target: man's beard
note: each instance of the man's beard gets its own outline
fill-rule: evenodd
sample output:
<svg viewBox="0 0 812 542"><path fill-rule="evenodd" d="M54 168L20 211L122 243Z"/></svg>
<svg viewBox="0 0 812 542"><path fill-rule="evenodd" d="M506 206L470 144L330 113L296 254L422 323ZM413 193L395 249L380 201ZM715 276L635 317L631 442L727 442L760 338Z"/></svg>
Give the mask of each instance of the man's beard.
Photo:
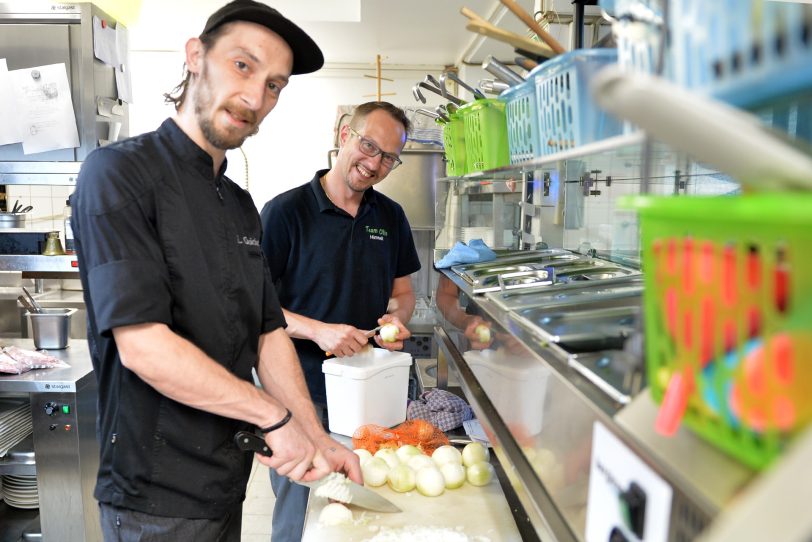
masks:
<svg viewBox="0 0 812 542"><path fill-rule="evenodd" d="M195 93L194 111L203 135L210 144L218 149L227 150L240 147L248 137L255 135L258 131L257 125L252 132L245 135L230 134L227 129L219 130L215 127L213 120L214 109L211 88L211 82L208 76L207 67L204 62ZM240 107L230 107L231 111L252 123L256 122L256 112ZM207 110L212 116L206 117Z"/></svg>

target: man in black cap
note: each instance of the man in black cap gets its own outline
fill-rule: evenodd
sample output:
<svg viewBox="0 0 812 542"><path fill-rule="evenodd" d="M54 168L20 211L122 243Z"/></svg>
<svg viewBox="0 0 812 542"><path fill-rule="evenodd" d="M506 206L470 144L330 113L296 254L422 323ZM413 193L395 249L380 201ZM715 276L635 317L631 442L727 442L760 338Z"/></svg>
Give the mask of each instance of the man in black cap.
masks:
<svg viewBox="0 0 812 542"><path fill-rule="evenodd" d="M293 480L314 480L341 469L357 482L362 482L357 456L328 438L314 412L294 348L284 329L285 322L259 243L262 226L250 195L226 177L226 150L239 147L275 106L291 75L315 71L323 65L322 53L308 35L274 9L250 0L235 0L211 15L201 35L186 42L186 78L167 99L175 104L177 114L154 131L94 151L83 164L72 200L79 267L88 313L88 339L99 388L99 437L101 456L95 495L100 504L101 524L105 541L240 541L242 504L254 454L239 451L233 440L236 432L260 428L273 455L259 460ZM255 369L264 388L254 386L251 369Z"/></svg>

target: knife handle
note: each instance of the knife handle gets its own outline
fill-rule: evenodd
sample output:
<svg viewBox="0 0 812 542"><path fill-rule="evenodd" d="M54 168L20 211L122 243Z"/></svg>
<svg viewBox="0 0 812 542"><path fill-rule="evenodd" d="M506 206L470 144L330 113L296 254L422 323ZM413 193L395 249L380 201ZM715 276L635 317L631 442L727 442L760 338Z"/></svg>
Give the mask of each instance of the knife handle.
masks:
<svg viewBox="0 0 812 542"><path fill-rule="evenodd" d="M234 441L238 448L243 451L251 451L267 457L272 457L273 453L266 443L264 439L252 432L246 431L240 431L234 435Z"/></svg>

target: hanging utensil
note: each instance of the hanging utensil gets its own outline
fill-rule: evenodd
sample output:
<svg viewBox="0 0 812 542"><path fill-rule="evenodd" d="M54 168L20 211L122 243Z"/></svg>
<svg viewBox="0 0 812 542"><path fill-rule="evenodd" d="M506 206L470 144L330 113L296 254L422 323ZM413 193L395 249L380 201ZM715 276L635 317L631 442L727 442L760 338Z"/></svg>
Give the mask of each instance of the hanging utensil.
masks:
<svg viewBox="0 0 812 542"><path fill-rule="evenodd" d="M764 127L756 116L739 110L721 102L693 93L661 78L622 72L618 69L606 68L593 77L592 92L599 105L611 114L635 124L658 140L678 150L691 154L696 160L712 165L721 172L731 176L747 188L756 191L783 189L812 190L812 157L781 139L781 135Z"/></svg>
<svg viewBox="0 0 812 542"><path fill-rule="evenodd" d="M452 71L444 72L441 76L441 83L444 77L453 81L463 88L467 90L473 94L475 99L485 99L484 94L480 90L473 87L469 85L462 80Z"/></svg>
<svg viewBox="0 0 812 542"><path fill-rule="evenodd" d="M481 79L478 84L479 87L484 93L497 95L511 87L506 83L501 81L497 81L492 79Z"/></svg>
<svg viewBox="0 0 812 542"><path fill-rule="evenodd" d="M458 98L457 97L447 93L444 97L440 89L421 81L416 86L430 91L450 101L456 105L462 105L466 103L465 101Z"/></svg>
<svg viewBox="0 0 812 542"><path fill-rule="evenodd" d="M39 313L43 312L43 308L23 285L22 289L26 297L30 304L34 308L33 312Z"/></svg>
<svg viewBox="0 0 812 542"><path fill-rule="evenodd" d="M494 59L492 55L488 55L483 62L482 67L484 69L502 81L511 86L513 86L525 82L524 78L499 61Z"/></svg>
<svg viewBox="0 0 812 542"><path fill-rule="evenodd" d="M435 110L440 119L445 122L448 122L450 119L447 115L442 106L436 106Z"/></svg>
<svg viewBox="0 0 812 542"><path fill-rule="evenodd" d="M426 109L420 108L416 109L415 110L415 114L420 114L434 119L438 119L439 115L436 113L432 111Z"/></svg>
<svg viewBox="0 0 812 542"><path fill-rule="evenodd" d="M515 59L516 64L528 71L532 71L536 67L540 64L539 63L526 57L522 56L516 56Z"/></svg>
<svg viewBox="0 0 812 542"><path fill-rule="evenodd" d="M349 499L343 502L362 508L379 512L401 512L402 510L390 501L373 491L351 481L341 488L349 491ZM251 432L241 431L234 436L234 442L240 450L254 452L270 458L274 454L263 438ZM324 479L310 482L292 480L297 484L316 490L320 486L326 481L329 476Z"/></svg>
<svg viewBox="0 0 812 542"><path fill-rule="evenodd" d="M415 99L415 100L420 102L424 104L426 103L426 99L425 97L420 91L417 85L412 86L412 92Z"/></svg>
<svg viewBox="0 0 812 542"><path fill-rule="evenodd" d="M501 0L499 1L512 12L521 20L543 41L557 54L565 53L566 49L551 35L542 28L535 19L513 0Z"/></svg>

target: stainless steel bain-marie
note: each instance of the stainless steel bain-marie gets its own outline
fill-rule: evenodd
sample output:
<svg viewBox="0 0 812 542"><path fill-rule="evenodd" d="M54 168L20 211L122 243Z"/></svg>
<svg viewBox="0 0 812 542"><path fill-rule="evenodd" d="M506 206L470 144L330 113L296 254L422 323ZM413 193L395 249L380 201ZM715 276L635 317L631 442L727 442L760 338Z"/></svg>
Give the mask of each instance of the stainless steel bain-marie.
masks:
<svg viewBox="0 0 812 542"><path fill-rule="evenodd" d="M452 266L452 270L470 285L472 293L476 294L538 287L545 288L565 284L622 279L639 275L639 271L622 265L558 249L538 250L526 256L515 256L508 258L501 258L488 262Z"/></svg>

